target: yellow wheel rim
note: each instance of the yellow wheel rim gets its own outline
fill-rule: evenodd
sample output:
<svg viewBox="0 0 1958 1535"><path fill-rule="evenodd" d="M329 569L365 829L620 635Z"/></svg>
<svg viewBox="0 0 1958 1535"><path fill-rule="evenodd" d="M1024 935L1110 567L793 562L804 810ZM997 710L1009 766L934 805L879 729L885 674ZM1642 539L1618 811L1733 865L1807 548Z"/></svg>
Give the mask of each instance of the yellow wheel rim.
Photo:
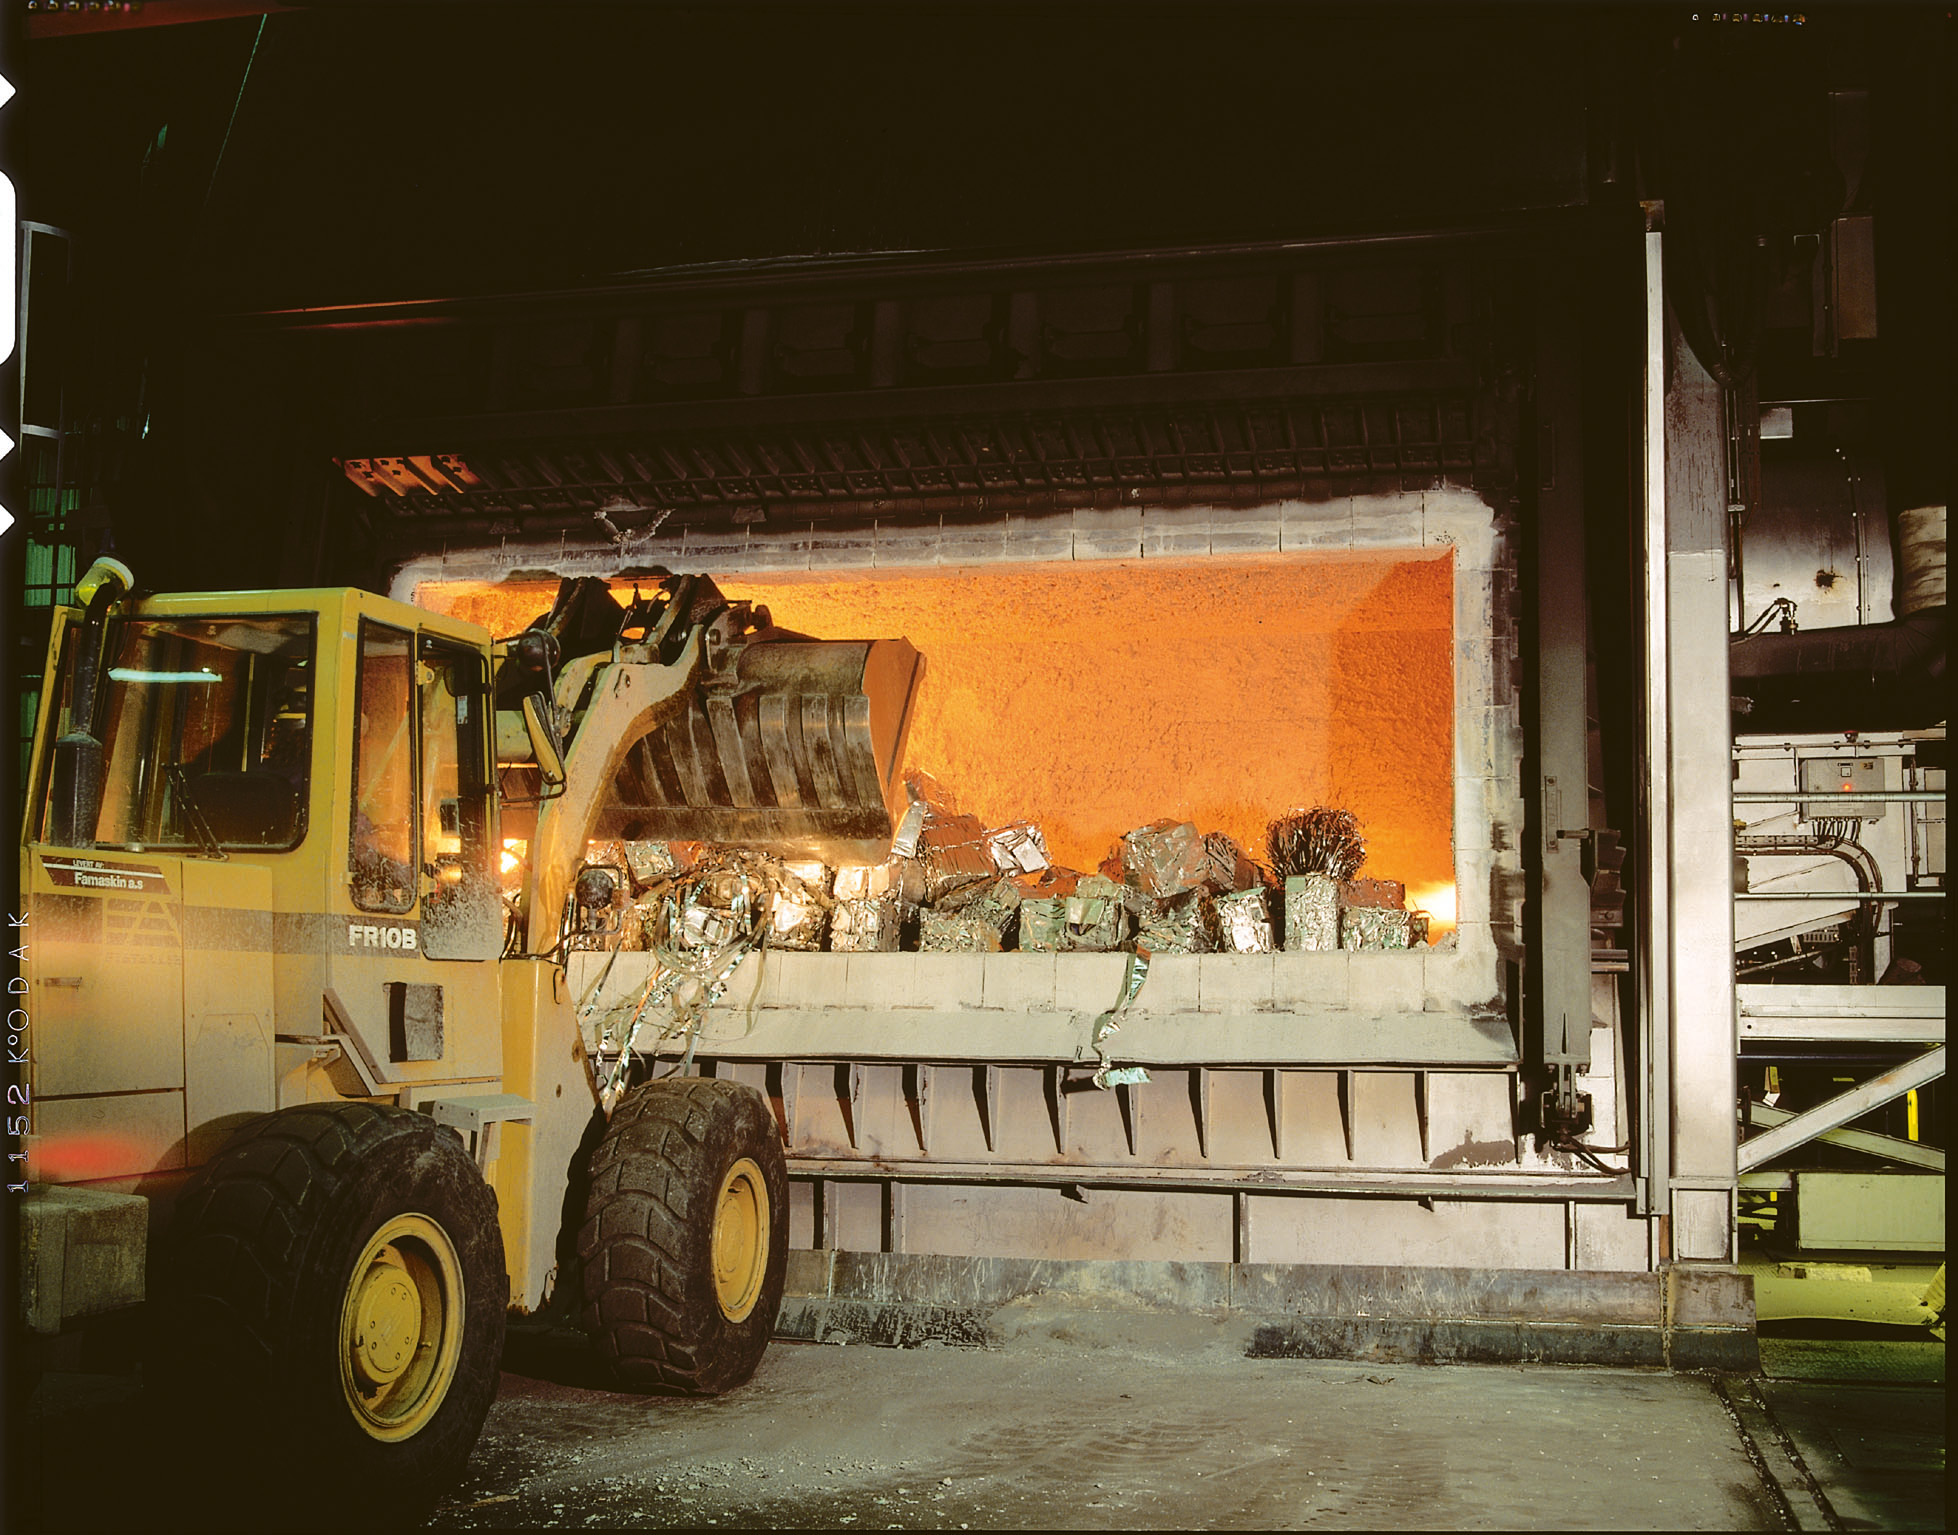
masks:
<svg viewBox="0 0 1958 1535"><path fill-rule="evenodd" d="M425 1427L439 1409L454 1378L461 1347L465 1300L460 1264L447 1234L427 1216L405 1213L390 1220L372 1235L351 1271L345 1291L338 1334L338 1356L343 1395L357 1423L371 1438L391 1442L407 1439Z"/></svg>
<svg viewBox="0 0 1958 1535"><path fill-rule="evenodd" d="M769 1255L770 1227L769 1195L762 1172L752 1159L743 1158L734 1164L723 1179L716 1199L711 1251L716 1298L724 1315L730 1322L741 1322L751 1313L761 1293Z"/></svg>

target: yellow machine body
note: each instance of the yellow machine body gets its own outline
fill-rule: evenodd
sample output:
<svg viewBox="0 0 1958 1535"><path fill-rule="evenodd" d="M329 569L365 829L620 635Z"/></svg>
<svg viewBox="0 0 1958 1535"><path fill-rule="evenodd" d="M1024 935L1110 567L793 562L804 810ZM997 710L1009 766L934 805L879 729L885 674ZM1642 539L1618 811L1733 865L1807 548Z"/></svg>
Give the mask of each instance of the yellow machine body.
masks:
<svg viewBox="0 0 1958 1535"><path fill-rule="evenodd" d="M21 853L28 953L30 1179L113 1194L159 1195L256 1115L303 1102L357 1099L423 1110L462 1135L498 1196L513 1305L535 1307L549 1288L566 1177L598 1103L559 964L551 957L570 880L591 837L631 813L653 834L696 835L719 814L763 845L805 846L842 835L886 847L903 790L896 774L920 663L904 641L782 645L745 698L740 667L709 680L704 628L666 662L627 645L562 668L550 701L564 731L565 785L538 803L501 803L522 716L494 708L499 645L482 628L355 589L152 596L123 602L108 625L93 708L102 785L94 835L59 840L57 743L88 726L74 714L84 616L73 608L56 613L30 773ZM742 772L740 721L780 718L783 688L792 690L793 732L746 738L759 792ZM728 737L723 761L675 758L673 740L711 752L714 726ZM660 794L655 758L707 795ZM523 888L505 905L517 859ZM101 1308L79 1294L69 1313Z"/></svg>

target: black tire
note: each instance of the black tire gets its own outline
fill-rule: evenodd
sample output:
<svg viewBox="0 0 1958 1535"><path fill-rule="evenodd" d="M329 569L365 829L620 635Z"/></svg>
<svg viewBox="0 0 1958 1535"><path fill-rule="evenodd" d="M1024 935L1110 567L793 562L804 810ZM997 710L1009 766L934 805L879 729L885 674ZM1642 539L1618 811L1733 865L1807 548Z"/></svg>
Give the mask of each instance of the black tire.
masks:
<svg viewBox="0 0 1958 1535"><path fill-rule="evenodd" d="M151 1383L193 1415L202 1452L229 1475L253 1466L284 1484L285 1496L258 1514L281 1523L333 1523L351 1509L370 1523L416 1517L461 1475L497 1390L509 1294L496 1199L454 1133L418 1113L356 1102L285 1109L249 1124L188 1181L179 1199L158 1273L163 1379Z"/></svg>
<svg viewBox="0 0 1958 1535"><path fill-rule="evenodd" d="M630 1389L712 1396L743 1383L753 1374L772 1336L781 1304L788 1248L788 1183L779 1129L765 1101L751 1087L715 1079L677 1079L644 1084L620 1102L592 1160L591 1185L577 1242L583 1284L585 1328L614 1379Z"/></svg>

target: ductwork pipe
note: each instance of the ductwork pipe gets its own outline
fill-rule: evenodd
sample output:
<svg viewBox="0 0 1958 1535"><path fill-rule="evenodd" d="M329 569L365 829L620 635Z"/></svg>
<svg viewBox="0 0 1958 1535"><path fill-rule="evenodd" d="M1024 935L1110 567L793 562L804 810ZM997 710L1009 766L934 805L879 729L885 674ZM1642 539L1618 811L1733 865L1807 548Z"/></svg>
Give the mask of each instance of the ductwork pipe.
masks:
<svg viewBox="0 0 1958 1535"><path fill-rule="evenodd" d="M1899 570L1895 607L1900 617L1888 624L1740 636L1731 642L1729 667L1736 708L1749 730L1910 727L1943 719L1947 626L1944 505L1907 510L1898 516Z"/></svg>

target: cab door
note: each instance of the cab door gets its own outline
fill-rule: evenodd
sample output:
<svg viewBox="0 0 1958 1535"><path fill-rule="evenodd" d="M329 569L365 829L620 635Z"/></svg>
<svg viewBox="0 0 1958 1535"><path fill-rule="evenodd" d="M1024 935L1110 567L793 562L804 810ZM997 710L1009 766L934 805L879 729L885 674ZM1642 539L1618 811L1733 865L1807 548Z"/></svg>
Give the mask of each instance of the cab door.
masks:
<svg viewBox="0 0 1958 1535"><path fill-rule="evenodd" d="M505 908L494 877L495 840L487 658L478 647L438 634L401 628L364 618L359 624L354 682L354 764L343 905L328 944L329 1009L353 1035L364 1065L383 1093L420 1083L494 1079L502 1072L498 964L505 938Z"/></svg>

